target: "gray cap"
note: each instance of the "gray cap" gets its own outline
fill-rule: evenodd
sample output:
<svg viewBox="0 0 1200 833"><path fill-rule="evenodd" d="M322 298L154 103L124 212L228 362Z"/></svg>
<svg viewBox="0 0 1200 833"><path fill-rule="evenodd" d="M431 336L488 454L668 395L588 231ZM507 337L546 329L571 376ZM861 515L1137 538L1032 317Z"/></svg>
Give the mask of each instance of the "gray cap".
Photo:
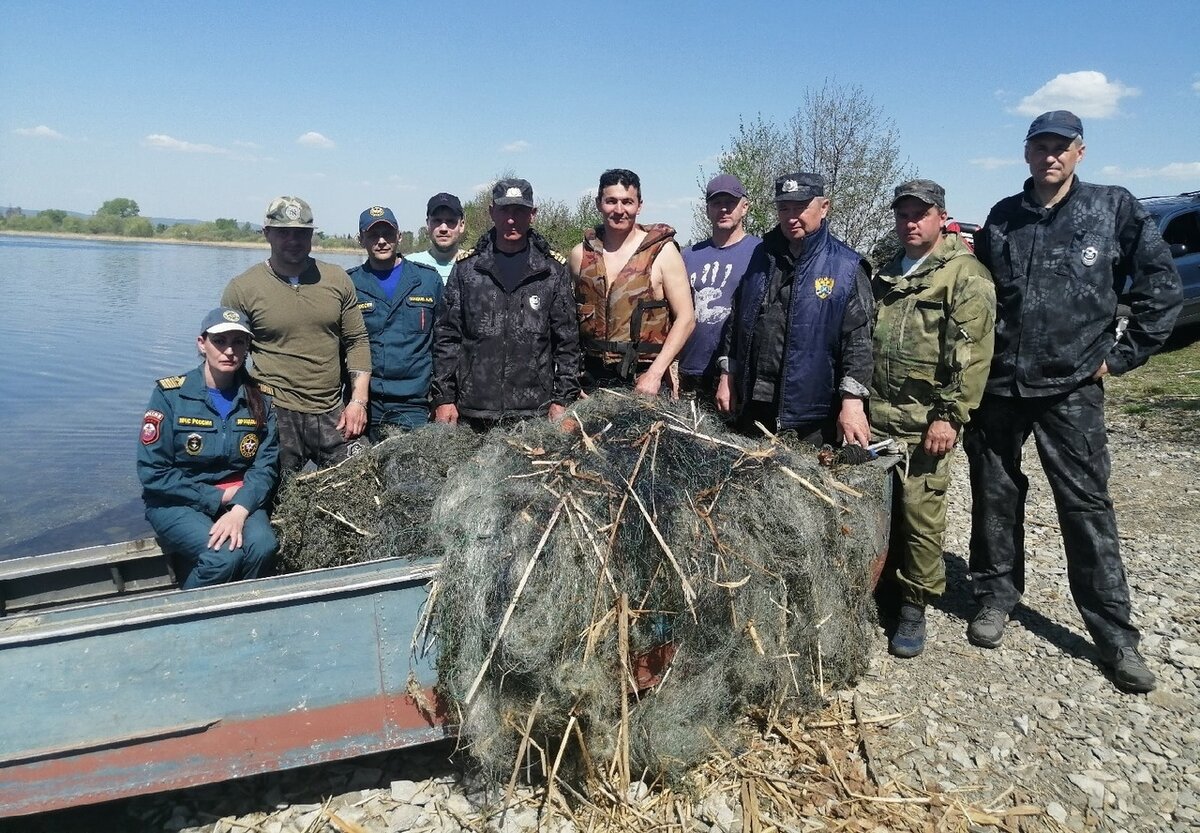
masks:
<svg viewBox="0 0 1200 833"><path fill-rule="evenodd" d="M824 197L826 183L824 177L816 173L798 172L782 175L775 180L775 202L792 201L807 201L815 197Z"/></svg>
<svg viewBox="0 0 1200 833"><path fill-rule="evenodd" d="M1055 110L1046 112L1038 116L1031 124L1026 136L1026 141L1039 134L1048 133L1059 135L1072 140L1083 136L1083 128L1081 120L1072 112L1065 110Z"/></svg>
<svg viewBox="0 0 1200 833"><path fill-rule="evenodd" d="M282 196L273 200L269 205L263 225L267 227L290 228L314 228L314 220L312 211L308 203L300 198L292 196Z"/></svg>
<svg viewBox="0 0 1200 833"><path fill-rule="evenodd" d="M528 181L518 178L507 178L499 180L492 188L492 202L493 206L519 205L531 208L534 207L532 187Z"/></svg>
<svg viewBox="0 0 1200 833"><path fill-rule="evenodd" d="M253 336L252 331L248 325L246 315L240 311L225 307L219 307L210 311L202 321L201 334L214 334L233 331L238 331Z"/></svg>
<svg viewBox="0 0 1200 833"><path fill-rule="evenodd" d="M913 179L899 185L894 189L894 198L891 204L892 209L903 197L913 197L929 205L933 205L944 210L946 206L944 188L934 181L929 179Z"/></svg>

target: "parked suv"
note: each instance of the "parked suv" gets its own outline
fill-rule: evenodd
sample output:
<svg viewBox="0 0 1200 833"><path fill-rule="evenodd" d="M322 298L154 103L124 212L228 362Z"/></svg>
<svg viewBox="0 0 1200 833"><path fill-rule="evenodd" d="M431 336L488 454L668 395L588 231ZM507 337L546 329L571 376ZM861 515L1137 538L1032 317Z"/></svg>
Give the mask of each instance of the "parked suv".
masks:
<svg viewBox="0 0 1200 833"><path fill-rule="evenodd" d="M1182 279L1184 300L1182 309L1175 327L1200 323L1200 191L1193 191L1174 196L1158 196L1142 198L1140 202L1155 220L1164 240L1169 246L1176 267Z"/></svg>

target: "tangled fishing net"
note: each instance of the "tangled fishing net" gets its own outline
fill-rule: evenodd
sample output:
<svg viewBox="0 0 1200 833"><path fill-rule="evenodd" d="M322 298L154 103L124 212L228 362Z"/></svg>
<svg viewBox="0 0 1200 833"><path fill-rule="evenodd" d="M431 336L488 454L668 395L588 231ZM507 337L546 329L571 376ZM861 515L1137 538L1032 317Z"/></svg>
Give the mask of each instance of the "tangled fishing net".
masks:
<svg viewBox="0 0 1200 833"><path fill-rule="evenodd" d="M736 721L748 712L770 717L820 706L827 690L845 686L865 670L874 620L871 565L887 539L883 503L888 474L880 465L822 468L813 448L793 449L773 437L758 443L727 433L719 421L689 405L603 392L574 406L565 427L537 419L480 436L435 425L390 439L336 468L292 480L280 508L286 564L307 567L419 552L439 555L443 563L431 590L426 631L438 655L439 691L459 723L459 736L486 773L504 780L524 765L553 780L621 785L637 779L674 782L716 749L736 747Z"/></svg>

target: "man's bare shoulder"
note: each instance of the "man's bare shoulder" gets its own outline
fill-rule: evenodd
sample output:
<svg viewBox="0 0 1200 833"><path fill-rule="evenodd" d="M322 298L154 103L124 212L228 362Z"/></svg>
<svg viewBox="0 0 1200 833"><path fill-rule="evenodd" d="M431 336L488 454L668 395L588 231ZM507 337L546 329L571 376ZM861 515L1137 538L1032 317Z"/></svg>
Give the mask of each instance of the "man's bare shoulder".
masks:
<svg viewBox="0 0 1200 833"><path fill-rule="evenodd" d="M583 256L584 244L581 242L572 248L568 256L568 266L572 274L577 274L581 268Z"/></svg>

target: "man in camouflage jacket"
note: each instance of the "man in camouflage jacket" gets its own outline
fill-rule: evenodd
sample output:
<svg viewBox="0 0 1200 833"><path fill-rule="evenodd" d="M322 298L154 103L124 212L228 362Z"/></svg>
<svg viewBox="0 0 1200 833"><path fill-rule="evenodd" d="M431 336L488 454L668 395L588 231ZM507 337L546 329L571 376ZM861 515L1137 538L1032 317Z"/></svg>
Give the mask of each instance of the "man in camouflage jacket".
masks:
<svg viewBox="0 0 1200 833"><path fill-rule="evenodd" d="M555 420L578 397L579 335L573 284L562 257L530 226L536 214L531 186L523 179L504 179L495 184L490 214L495 226L481 237L475 247L459 253L435 313L432 396L436 421L455 424L463 417L475 430L485 430L501 420L545 416Z"/></svg>
<svg viewBox="0 0 1200 833"><path fill-rule="evenodd" d="M992 356L995 300L991 277L956 234L942 232L947 218L944 189L932 180L916 179L897 186L892 206L896 232L905 249L876 275L872 283L876 308L873 341L874 368L870 390L870 422L874 433L902 441L907 445L906 465L898 474L894 522L900 567L897 573L902 605L889 648L898 657L915 657L925 646L925 605L945 592L946 582L942 551L952 451L965 424L982 397Z"/></svg>
<svg viewBox="0 0 1200 833"><path fill-rule="evenodd" d="M1125 188L1081 183L1073 172L1085 153L1081 120L1070 111L1052 111L1035 118L1025 138L1025 159L1032 175L1021 192L997 203L976 239L976 254L994 275L997 299L995 354L984 398L963 442L970 464L973 499L970 567L979 610L968 629L969 641L983 647L998 648L1006 620L1024 592L1024 505L1028 483L1020 468L1022 445L1032 431L1057 506L1072 593L1082 618L1118 688L1135 693L1153 690L1156 680L1137 650L1140 634L1131 622L1129 590L1120 554L1113 505L1108 493L1110 469L1103 410L1103 376L1124 373L1144 363L1168 337L1181 304L1181 281L1154 221ZM1128 281L1126 295L1131 311L1124 333L1117 324L1117 299Z"/></svg>

